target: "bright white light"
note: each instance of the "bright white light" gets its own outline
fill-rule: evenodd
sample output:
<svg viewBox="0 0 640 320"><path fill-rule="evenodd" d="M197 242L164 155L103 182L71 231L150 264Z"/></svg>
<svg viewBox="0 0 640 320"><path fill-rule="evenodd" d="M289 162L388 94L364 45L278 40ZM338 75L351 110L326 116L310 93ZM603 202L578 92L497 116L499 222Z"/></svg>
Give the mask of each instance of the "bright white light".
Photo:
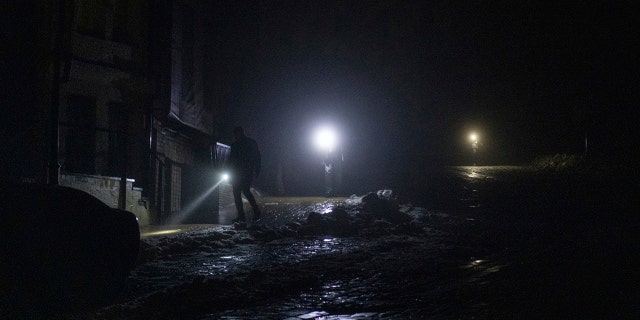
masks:
<svg viewBox="0 0 640 320"><path fill-rule="evenodd" d="M223 181L228 181L229 179L229 174L227 173L223 173L221 177Z"/></svg>
<svg viewBox="0 0 640 320"><path fill-rule="evenodd" d="M322 128L315 133L314 140L316 146L323 151L328 152L333 151L337 144L337 136L334 130L327 128Z"/></svg>
<svg viewBox="0 0 640 320"><path fill-rule="evenodd" d="M474 133L470 134L470 140L472 141L476 141L478 140L478 136Z"/></svg>

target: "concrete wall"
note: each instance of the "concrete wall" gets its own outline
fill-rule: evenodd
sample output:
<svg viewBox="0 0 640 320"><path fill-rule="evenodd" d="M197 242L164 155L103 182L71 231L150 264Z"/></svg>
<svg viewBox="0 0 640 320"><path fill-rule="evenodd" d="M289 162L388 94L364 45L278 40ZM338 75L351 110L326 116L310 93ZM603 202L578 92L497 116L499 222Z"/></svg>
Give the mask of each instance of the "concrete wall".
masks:
<svg viewBox="0 0 640 320"><path fill-rule="evenodd" d="M120 182L120 178L116 177L110 177L76 174L60 174L59 185L78 189L90 194L114 209L118 207L118 201ZM138 222L140 226L144 226L149 225L150 221L149 213L145 202L142 201L141 193L141 189L132 187L134 179L127 179L126 210L135 214L138 218Z"/></svg>
<svg viewBox="0 0 640 320"><path fill-rule="evenodd" d="M164 129L156 122L159 133L157 137L157 149L156 151L158 155L168 158L175 163L183 165L193 165L193 150L190 144L190 139L184 135Z"/></svg>

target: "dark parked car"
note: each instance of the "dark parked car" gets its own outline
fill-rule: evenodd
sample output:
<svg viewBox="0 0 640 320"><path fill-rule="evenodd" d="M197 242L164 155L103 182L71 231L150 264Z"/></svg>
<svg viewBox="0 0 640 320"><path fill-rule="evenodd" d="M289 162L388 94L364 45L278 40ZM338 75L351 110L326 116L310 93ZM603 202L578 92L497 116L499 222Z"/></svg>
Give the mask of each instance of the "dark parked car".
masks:
<svg viewBox="0 0 640 320"><path fill-rule="evenodd" d="M67 187L34 185L3 186L0 191L1 244L0 248L0 318L42 316L54 312L62 312L103 305L113 300L123 287L131 269L136 265L140 236L136 217L132 213L111 208L87 193Z"/></svg>

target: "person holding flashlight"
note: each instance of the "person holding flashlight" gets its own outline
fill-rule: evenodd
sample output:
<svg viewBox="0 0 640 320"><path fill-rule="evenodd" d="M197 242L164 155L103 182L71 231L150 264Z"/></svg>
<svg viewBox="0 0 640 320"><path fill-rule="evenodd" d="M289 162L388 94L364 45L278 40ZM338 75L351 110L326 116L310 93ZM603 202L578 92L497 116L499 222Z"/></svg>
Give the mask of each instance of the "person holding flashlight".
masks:
<svg viewBox="0 0 640 320"><path fill-rule="evenodd" d="M231 173L231 182L233 189L234 200L237 211L237 216L234 222L242 222L246 221L241 195L243 193L253 209L254 215L253 220L258 221L261 217L261 211L250 189L253 179L259 176L261 168L261 156L256 141L246 136L242 127L237 127L233 129L234 141L231 145L229 159L229 166Z"/></svg>
<svg viewBox="0 0 640 320"><path fill-rule="evenodd" d="M336 168L337 162L337 157L335 152L331 151L326 154L325 160L324 158L323 164L325 171L325 197L331 197L335 196L335 188L336 186L334 176Z"/></svg>
<svg viewBox="0 0 640 320"><path fill-rule="evenodd" d="M325 179L325 197L332 197L336 195L336 190L339 186L341 182L340 161L343 155L337 153L338 143L337 133L329 127L323 127L316 131L314 138L316 146L326 154L322 163L324 167Z"/></svg>

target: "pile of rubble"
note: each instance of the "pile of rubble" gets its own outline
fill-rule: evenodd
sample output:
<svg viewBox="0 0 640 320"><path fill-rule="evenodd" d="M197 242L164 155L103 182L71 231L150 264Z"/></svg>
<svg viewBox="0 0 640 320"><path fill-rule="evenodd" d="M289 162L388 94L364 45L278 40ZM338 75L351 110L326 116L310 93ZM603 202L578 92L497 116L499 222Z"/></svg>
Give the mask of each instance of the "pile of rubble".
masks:
<svg viewBox="0 0 640 320"><path fill-rule="evenodd" d="M300 238L321 236L348 237L356 236L373 237L395 234L425 234L425 222L428 217L426 210L408 205L398 205L396 198L390 190L382 190L375 193L370 193L363 196L352 196L345 201L345 206L336 207L327 213L309 212L305 219L278 226L273 226L261 223L248 225L244 223L235 223L233 227L213 228L196 232L164 237L146 238L141 241L138 263L142 263L159 258L169 258L183 254L189 254L195 252L214 252L219 249L233 247L237 245L272 241L289 238Z"/></svg>

